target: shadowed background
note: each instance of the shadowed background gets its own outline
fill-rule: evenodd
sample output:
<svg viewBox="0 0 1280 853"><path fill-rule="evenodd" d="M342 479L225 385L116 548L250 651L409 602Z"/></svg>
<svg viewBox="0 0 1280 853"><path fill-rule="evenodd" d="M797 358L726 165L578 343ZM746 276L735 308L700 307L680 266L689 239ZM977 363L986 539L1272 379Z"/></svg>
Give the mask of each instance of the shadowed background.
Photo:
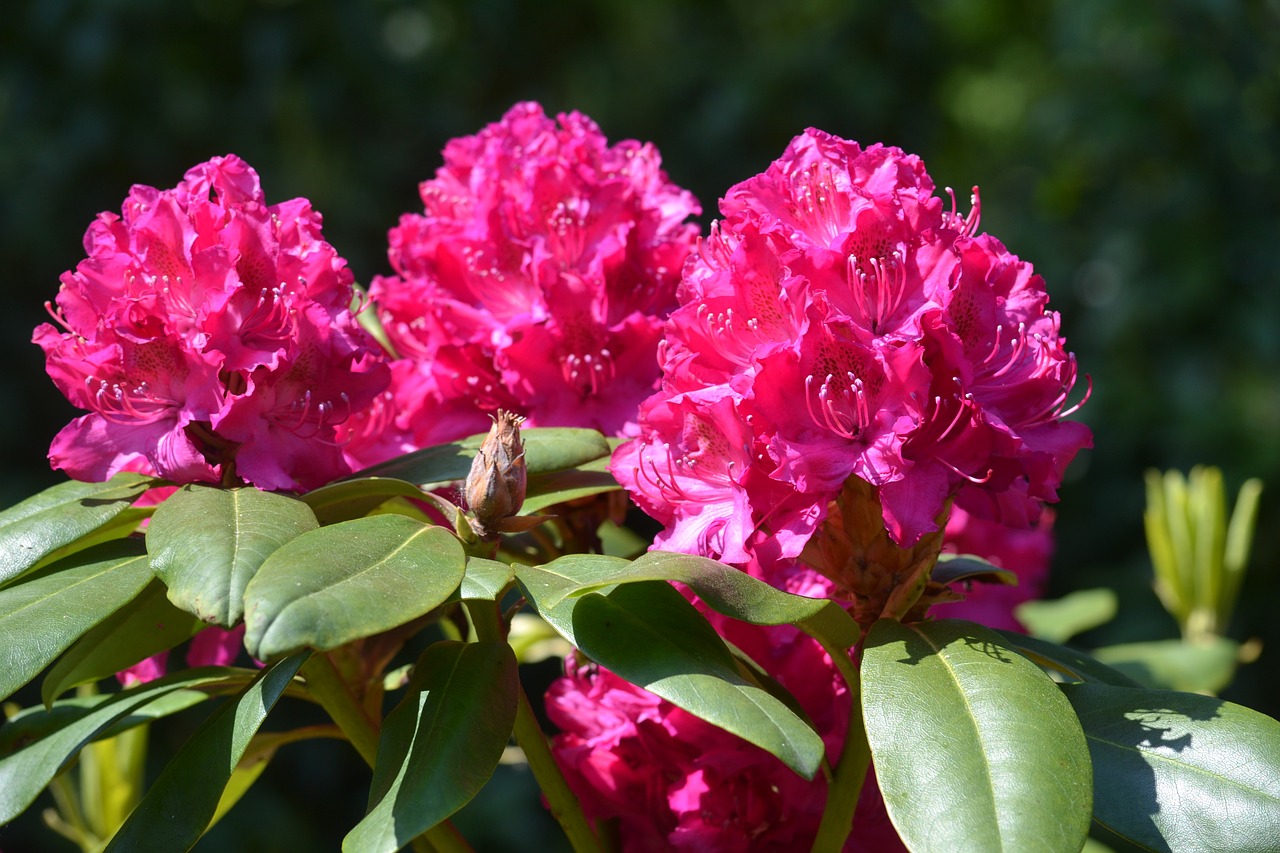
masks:
<svg viewBox="0 0 1280 853"><path fill-rule="evenodd" d="M325 234L363 282L386 271L385 234L403 212L421 210L416 186L439 166L443 143L498 119L515 100L538 99L549 113L577 109L593 117L611 141L634 137L657 144L671 178L701 199L705 229L725 188L764 169L806 125L866 143L882 141L921 155L938 187L982 187L983 226L1044 275L1065 332L1096 392L1079 416L1095 431L1096 449L1077 459L1061 497L1053 593L1106 584L1121 594L1118 619L1083 638L1090 645L1174 636L1177 627L1155 602L1142 534L1143 470L1207 463L1223 466L1231 493L1249 475L1266 480L1257 546L1232 636L1264 639L1262 662L1244 668L1224 696L1277 715L1280 699L1274 673L1280 642L1274 609L1280 481L1280 181L1280 2L1061 0L1036 4L999 0L872 4L832 0L699 2L661 0L640 4L478 2L322 2L33 0L12 5L0 29L0 284L4 289L1 440L3 506L61 479L44 462L49 439L77 413L55 391L29 338L62 274L83 258L82 234L97 211L118 210L132 182L170 188L197 161L235 151L258 170L269 202L305 195L325 217ZM344 746L286 749L257 791L216 829L209 849L329 848L364 809L364 773ZM487 790L474 826L496 850L544 837L545 822L525 789L514 783ZM269 826L274 839L244 846L231 841L236 828ZM0 846L10 853L27 843L21 826L0 830Z"/></svg>

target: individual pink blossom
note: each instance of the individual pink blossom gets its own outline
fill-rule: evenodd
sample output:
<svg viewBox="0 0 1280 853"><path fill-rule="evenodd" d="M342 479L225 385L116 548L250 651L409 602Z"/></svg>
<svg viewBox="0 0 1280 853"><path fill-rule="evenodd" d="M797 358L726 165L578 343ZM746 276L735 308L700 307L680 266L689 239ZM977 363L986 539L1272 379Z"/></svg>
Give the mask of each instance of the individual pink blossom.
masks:
<svg viewBox="0 0 1280 853"><path fill-rule="evenodd" d="M85 234L86 259L62 277L54 320L35 329L34 341L44 349L49 375L72 403L88 412L60 432L49 450L52 465L81 480L103 480L124 469L147 472L178 482L248 482L268 490L312 488L350 471L338 441L338 426L373 400L389 381L384 356L351 313L352 277L344 261L321 236L321 218L304 198L267 206L256 172L233 154L196 165L173 190L134 185L119 214L101 213Z"/></svg>
<svg viewBox="0 0 1280 853"><path fill-rule="evenodd" d="M229 666L238 656L242 647L245 627L243 623L229 630L216 626L210 626L203 629L192 638L185 659L188 667L219 666ZM166 674L169 651L165 650L149 657L118 673L117 678L125 688L160 678Z"/></svg>
<svg viewBox="0 0 1280 853"><path fill-rule="evenodd" d="M661 390L640 406L641 436L616 451L611 469L642 507L666 525L659 545L741 563L752 554L785 561L798 556L849 476L875 486L885 527L895 542L908 547L936 528L948 501L976 515L1026 527L1052 499L1068 462L1092 440L1086 426L1064 420L1077 372L1039 276L993 237L978 234L977 190L972 211L965 217L939 199L920 159L882 144L867 147L810 129L764 172L730 189L720 204L721 217L683 270L678 307L667 322Z"/></svg>
<svg viewBox="0 0 1280 853"><path fill-rule="evenodd" d="M1016 618L1015 611L1018 605L1042 597L1046 589L1054 546L1052 527L1054 516L1052 510L1044 510L1035 526L1025 529L1012 528L973 515L958 507L953 507L947 522L942 553L975 555L1017 575L1018 585L971 583L963 590L964 600L937 605L930 613L938 618L968 619L991 627L1022 632L1026 629Z"/></svg>
<svg viewBox="0 0 1280 853"><path fill-rule="evenodd" d="M698 229L685 220L701 211L692 195L669 182L654 146L630 140L610 146L594 122L577 112L550 119L536 103L519 103L476 135L452 140L444 150L444 166L420 187L424 213L404 215L389 236L389 257L396 275L374 279L370 289L389 339L404 362L397 366L390 428L397 431L389 447L386 431L357 430L352 451L366 458L397 449L404 450L487 430L489 414L500 408L526 415L530 426L586 426L615 435L634 425L636 406L658 386L657 348L682 266L695 241ZM369 436L385 445L368 454L362 446Z"/></svg>
<svg viewBox="0 0 1280 853"><path fill-rule="evenodd" d="M783 851L811 849L825 807L826 785L821 773L813 781L802 778L769 753L703 721L598 666L572 656L566 662L566 675L553 684L547 696L547 713L562 732L553 739L553 754L590 819L618 821L623 851ZM818 643L790 626L758 627L709 614L719 631L793 693L825 741L830 762L837 761L850 715L847 687ZM872 773L868 776L845 851L893 851L904 850L888 819ZM812 595L829 594L828 583L811 572L798 571L785 582L791 590Z"/></svg>

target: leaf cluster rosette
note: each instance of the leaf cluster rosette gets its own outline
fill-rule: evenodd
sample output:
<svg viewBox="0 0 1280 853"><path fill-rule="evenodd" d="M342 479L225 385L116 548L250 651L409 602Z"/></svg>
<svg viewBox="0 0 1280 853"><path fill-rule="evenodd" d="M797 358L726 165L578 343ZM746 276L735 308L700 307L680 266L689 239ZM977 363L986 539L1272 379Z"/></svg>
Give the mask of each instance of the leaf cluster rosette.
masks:
<svg viewBox="0 0 1280 853"><path fill-rule="evenodd" d="M77 479L101 481L124 469L153 474L179 483L244 481L268 490L311 489L351 471L338 442L338 427L386 388L388 373L383 354L352 314L352 276L344 261L322 237L320 216L304 198L267 205L256 171L232 154L194 166L172 190L134 185L119 214L101 213L85 234L86 259L63 276L53 319L35 330L34 341L44 349L49 376L74 405L89 412L60 431L50 447L50 463Z"/></svg>

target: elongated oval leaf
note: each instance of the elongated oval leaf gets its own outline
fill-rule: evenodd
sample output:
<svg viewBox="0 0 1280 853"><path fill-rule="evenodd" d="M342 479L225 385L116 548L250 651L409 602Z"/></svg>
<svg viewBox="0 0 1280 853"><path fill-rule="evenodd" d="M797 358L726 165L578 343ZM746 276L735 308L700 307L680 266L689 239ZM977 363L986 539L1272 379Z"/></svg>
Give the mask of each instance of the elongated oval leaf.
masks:
<svg viewBox="0 0 1280 853"><path fill-rule="evenodd" d="M193 616L175 607L168 601L165 585L154 579L139 595L87 632L69 648L48 672L42 685L42 698L47 706L64 692L78 685L98 680L123 670L154 654L170 649L194 635L205 624Z"/></svg>
<svg viewBox="0 0 1280 853"><path fill-rule="evenodd" d="M454 813L473 798L492 775L510 738L516 715L518 688L517 662L507 643L483 642L471 643L440 642L428 647L420 657L404 698L388 717L384 726L373 775L368 814L344 839L343 849L355 853L393 852Z"/></svg>
<svg viewBox="0 0 1280 853"><path fill-rule="evenodd" d="M496 600L514 579L514 569L511 565L497 561L482 558L468 557L466 564L465 575L460 586L459 597L465 600Z"/></svg>
<svg viewBox="0 0 1280 853"><path fill-rule="evenodd" d="M105 483L65 482L52 487L0 513L0 585L23 573L48 555L94 531L122 512L147 489L158 482L153 478L127 472L118 474Z"/></svg>
<svg viewBox="0 0 1280 853"><path fill-rule="evenodd" d="M742 677L730 652L711 626L684 597L666 582L651 581L622 585L606 595L590 593L573 604L573 632L579 648L592 659L629 681L645 688L681 708L772 753L803 777L812 778L824 754L823 740L781 701Z"/></svg>
<svg viewBox="0 0 1280 853"><path fill-rule="evenodd" d="M244 588L265 559L279 547L301 534L319 527L315 516L305 503L286 495L266 492L250 487L224 489L188 484L167 499L154 513L146 537L152 569L167 585L172 603L204 620L230 629L242 617Z"/></svg>
<svg viewBox="0 0 1280 853"><path fill-rule="evenodd" d="M1138 683L1121 672L1110 667L1082 652L1027 635L999 629L1000 634L1008 646L1026 657L1041 668L1058 674L1059 680L1069 682L1078 681L1099 683L1138 688Z"/></svg>
<svg viewBox="0 0 1280 853"><path fill-rule="evenodd" d="M272 554L263 564L245 591L246 648L259 660L306 647L328 650L360 637L370 636L410 621L444 602L458 587L465 569L465 555L460 543L449 531L397 515L377 515L320 528L297 537Z"/></svg>
<svg viewBox="0 0 1280 853"><path fill-rule="evenodd" d="M486 434L478 434L459 441L427 448L362 470L347 478L378 477L394 478L417 484L447 483L465 478ZM575 428L529 428L521 431L528 474L533 475L568 469L609 455L612 451L605 438L595 430Z"/></svg>
<svg viewBox="0 0 1280 853"><path fill-rule="evenodd" d="M906 626L892 620L880 620L869 631L862 664L862 702L867 735L884 800L894 826L911 851L1000 850L1075 851L1085 842L1090 819L1092 792L1088 752L1078 719L1051 680L1022 656L1007 648L999 634L972 623L952 620Z"/></svg>
<svg viewBox="0 0 1280 853"><path fill-rule="evenodd" d="M1244 853L1280 850L1280 722L1250 709L1207 696L1172 691L1136 689L1097 684L1063 685L1062 689L1079 716L1095 768L1094 817L1106 827L1148 849L1160 851L1223 850Z"/></svg>
<svg viewBox="0 0 1280 853"><path fill-rule="evenodd" d="M248 687L217 710L202 724L167 766L108 844L106 851L164 850L185 851L195 845L212 820L223 792L242 755L270 711L309 654L304 652L281 660L265 669Z"/></svg>
<svg viewBox="0 0 1280 853"><path fill-rule="evenodd" d="M0 590L0 698L6 697L30 680L79 637L136 596L151 579L145 552L138 540L120 540L93 547L53 565L50 573Z"/></svg>
<svg viewBox="0 0 1280 853"><path fill-rule="evenodd" d="M424 494L421 488L407 481L384 477L367 477L336 482L304 494L301 498L313 511L321 524L331 524L364 516L387 501L397 497L422 499Z"/></svg>
<svg viewBox="0 0 1280 853"><path fill-rule="evenodd" d="M92 697L94 704L90 711L57 716L69 720L48 734L0 760L0 825L9 822L27 808L70 758L95 736L132 714L143 715L149 706L178 691L191 692L190 688L225 680L225 675L205 670L188 672L165 677L110 696ZM38 716L52 716L50 712L40 710ZM169 710L178 710L188 705L178 704Z"/></svg>

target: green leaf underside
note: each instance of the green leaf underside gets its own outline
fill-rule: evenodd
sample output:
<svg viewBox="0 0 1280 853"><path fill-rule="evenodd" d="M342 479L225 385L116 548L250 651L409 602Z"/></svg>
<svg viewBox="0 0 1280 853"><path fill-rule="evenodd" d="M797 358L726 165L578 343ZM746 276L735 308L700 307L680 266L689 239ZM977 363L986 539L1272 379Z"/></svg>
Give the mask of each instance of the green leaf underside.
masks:
<svg viewBox="0 0 1280 853"><path fill-rule="evenodd" d="M282 545L319 525L308 505L287 495L265 492L249 487L226 489L187 484L156 509L145 536L153 570L169 587L169 599L177 606L205 620L228 629L238 623L242 615L244 589L265 559Z"/></svg>
<svg viewBox="0 0 1280 853"><path fill-rule="evenodd" d="M1084 843L1090 820L1092 798L1090 758L1078 720L1053 683L1037 667L1007 647L999 634L972 623L950 620L908 626L882 619L869 632L861 670L864 719L878 779L892 823L912 851L999 850L1076 851Z"/></svg>
<svg viewBox="0 0 1280 853"><path fill-rule="evenodd" d="M1280 850L1280 723L1264 714L1211 697L1163 690L1135 689L1096 684L1075 684L1061 687L1081 720L1095 769L1094 817L1106 827L1140 845L1156 851L1227 850L1240 853Z"/></svg>
<svg viewBox="0 0 1280 853"><path fill-rule="evenodd" d="M1094 682L1127 687L1140 687L1139 683L1121 672L1082 652L1034 637L1010 631L998 630L1006 645L1022 654L1040 667L1057 673L1064 681Z"/></svg>
<svg viewBox="0 0 1280 853"><path fill-rule="evenodd" d="M339 481L304 494L300 499L311 507L322 526L365 516L384 503L396 497L424 500L425 494L421 488L407 481L386 477L367 477Z"/></svg>
<svg viewBox="0 0 1280 853"><path fill-rule="evenodd" d="M7 583L59 549L93 532L127 509L132 502L158 480L133 473L120 473L104 483L64 482L43 491L0 513L0 585Z"/></svg>
<svg viewBox="0 0 1280 853"><path fill-rule="evenodd" d="M859 638L859 627L836 602L794 595L781 591L734 568L707 558L652 550L632 562L602 555L569 555L535 569L517 568L517 574L540 609L555 610L563 600L614 585L659 580L678 581L687 585L713 610L736 619L762 625L794 624L836 648L850 648Z"/></svg>
<svg viewBox="0 0 1280 853"><path fill-rule="evenodd" d="M397 515L377 515L318 528L291 541L268 557L246 589L246 648L259 660L306 647L325 650L393 628L424 614L451 597L462 579L466 560L461 544L449 531Z"/></svg>
<svg viewBox="0 0 1280 853"><path fill-rule="evenodd" d="M581 652L626 680L645 688L681 708L768 751L805 778L812 778L825 752L821 738L776 697L743 678L731 653L710 625L684 597L666 582L653 581L624 584L606 594L590 593L572 602L572 633Z"/></svg>
<svg viewBox="0 0 1280 853"><path fill-rule="evenodd" d="M73 702L58 703L52 712L40 711L24 719L27 732L44 730L43 721L48 720L53 725L66 722L39 739L0 760L0 825L7 823L27 808L67 761L92 739L133 715L141 722L157 715L146 713L149 707L180 691L185 695L193 693L192 688L224 681L228 678L226 671L208 668L175 674L112 695L92 697L87 710ZM167 712L172 713L192 704L188 701L169 705Z"/></svg>
<svg viewBox="0 0 1280 853"><path fill-rule="evenodd" d="M507 643L484 641L473 643L438 642L421 654L402 702L386 717L371 785L368 815L344 838L343 849L355 853L391 853L456 812L476 795L492 775L510 738L516 715L518 685L517 662Z"/></svg>
<svg viewBox="0 0 1280 853"><path fill-rule="evenodd" d="M1178 640L1157 641L1121 644L1095 649L1093 653L1100 660L1128 676L1144 687L1192 692L1205 691L1215 693L1226 687L1232 680L1237 664L1239 644L1225 637L1215 637L1208 643L1189 643Z"/></svg>
<svg viewBox="0 0 1280 853"><path fill-rule="evenodd" d="M240 693L228 700L202 724L170 762L107 846L106 851L163 850L189 850L200 839L213 817L222 794L241 757L264 720L309 654L305 652L283 659L268 667Z"/></svg>
<svg viewBox="0 0 1280 853"><path fill-rule="evenodd" d="M80 552L50 567L50 573L0 590L0 698L8 696L31 679L77 639L137 595L151 578L142 543L136 540L117 540Z"/></svg>
<svg viewBox="0 0 1280 853"><path fill-rule="evenodd" d="M47 706L64 692L78 685L101 679L125 669L150 656L173 647L194 635L205 624L193 616L175 607L168 601L164 584L153 579L139 595L87 632L69 648L47 673L42 686L42 698Z"/></svg>
<svg viewBox="0 0 1280 853"><path fill-rule="evenodd" d="M473 459L487 434L478 434L459 441L423 449L359 471L347 479L382 477L398 479L421 485L446 483L464 479L469 472ZM529 428L521 431L528 475L535 475L572 468L609 455L611 451L606 439L596 430L573 428Z"/></svg>

